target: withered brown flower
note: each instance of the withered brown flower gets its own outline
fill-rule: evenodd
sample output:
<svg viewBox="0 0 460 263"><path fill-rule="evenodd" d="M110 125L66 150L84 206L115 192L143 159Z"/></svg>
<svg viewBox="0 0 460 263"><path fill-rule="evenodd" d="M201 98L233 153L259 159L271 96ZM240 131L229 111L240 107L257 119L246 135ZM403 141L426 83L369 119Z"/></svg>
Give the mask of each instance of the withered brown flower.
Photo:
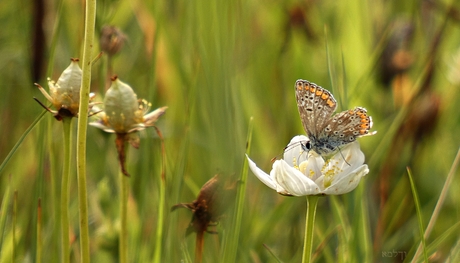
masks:
<svg viewBox="0 0 460 263"><path fill-rule="evenodd" d="M192 211L193 215L189 228L187 230L187 234L193 231L198 233L202 232L215 233L207 228L216 224L223 215L225 211L229 206L229 200L232 200L236 192L236 182L231 182L225 178L222 174L217 174L204 184L201 189L196 200L191 203L182 203L174 205L171 209L171 212L178 208L186 208Z"/></svg>

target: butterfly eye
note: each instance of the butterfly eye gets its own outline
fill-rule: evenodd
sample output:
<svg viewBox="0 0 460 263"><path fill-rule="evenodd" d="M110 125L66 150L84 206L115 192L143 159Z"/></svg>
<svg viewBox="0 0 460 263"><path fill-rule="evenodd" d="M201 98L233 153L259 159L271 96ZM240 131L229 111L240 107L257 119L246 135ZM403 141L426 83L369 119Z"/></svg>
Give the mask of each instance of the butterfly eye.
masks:
<svg viewBox="0 0 460 263"><path fill-rule="evenodd" d="M311 150L311 142L309 141L304 142L306 143L301 143L302 150L307 151Z"/></svg>

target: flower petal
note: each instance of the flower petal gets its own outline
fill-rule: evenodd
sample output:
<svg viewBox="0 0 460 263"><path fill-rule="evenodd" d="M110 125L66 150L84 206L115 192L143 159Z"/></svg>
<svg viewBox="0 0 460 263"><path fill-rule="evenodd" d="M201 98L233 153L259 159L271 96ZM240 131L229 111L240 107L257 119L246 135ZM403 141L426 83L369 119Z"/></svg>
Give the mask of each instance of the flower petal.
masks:
<svg viewBox="0 0 460 263"><path fill-rule="evenodd" d="M106 132L111 133L115 133L115 131L110 127L106 126L100 122L94 121L96 122L90 122L89 125L90 125L97 128L104 130Z"/></svg>
<svg viewBox="0 0 460 263"><path fill-rule="evenodd" d="M285 148L283 158L288 164L292 166L297 165L306 160L307 160L308 152L306 151L302 148L302 144L304 144L308 141L309 141L308 137L307 137L303 135L298 135L294 137L293 137L290 142Z"/></svg>
<svg viewBox="0 0 460 263"><path fill-rule="evenodd" d="M356 141L346 146L334 155L330 160L329 164L337 164L338 168L344 171L352 171L363 164L365 159L364 153L360 149L360 145L358 141Z"/></svg>
<svg viewBox="0 0 460 263"><path fill-rule="evenodd" d="M320 189L318 185L312 180L306 176L301 172L295 168L291 167L288 163L283 160L277 160L273 165L272 171L270 172L270 176L275 180L278 187L277 191L280 192L279 189L284 189L290 194L295 196L314 195L320 193Z"/></svg>
<svg viewBox="0 0 460 263"><path fill-rule="evenodd" d="M269 175L259 168L257 166L250 158L246 155L248 161L249 167L256 177L266 185L272 189L275 190L277 190L276 184L275 183L271 177Z"/></svg>
<svg viewBox="0 0 460 263"><path fill-rule="evenodd" d="M324 159L314 151L309 151L308 156L308 160L303 162L299 164L298 169L306 176L314 181L316 181L318 177L322 175L321 170L325 163Z"/></svg>
<svg viewBox="0 0 460 263"><path fill-rule="evenodd" d="M165 112L168 107L161 107L145 115L144 118L145 126L153 126L160 116L162 116Z"/></svg>
<svg viewBox="0 0 460 263"><path fill-rule="evenodd" d="M355 189L359 183L362 177L366 175L369 171L368 166L366 165L362 165L355 170L350 173L345 174L345 176L342 176L339 180L335 180L332 184L332 185L327 188L323 191L321 192L327 195L338 195L347 193Z"/></svg>

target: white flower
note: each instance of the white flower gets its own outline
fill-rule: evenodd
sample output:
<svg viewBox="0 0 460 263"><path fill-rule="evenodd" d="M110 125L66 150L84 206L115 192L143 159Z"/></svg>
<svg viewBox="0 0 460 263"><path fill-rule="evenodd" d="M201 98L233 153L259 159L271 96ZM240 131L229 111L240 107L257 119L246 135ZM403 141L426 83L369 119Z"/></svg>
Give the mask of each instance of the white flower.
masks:
<svg viewBox="0 0 460 263"><path fill-rule="evenodd" d="M302 145L309 140L306 136L301 135L294 137L285 149L284 158L274 162L270 175L261 170L248 156L249 166L252 171L262 182L282 195L302 196L311 195L338 195L347 193L355 189L362 177L366 175L369 171L368 166L364 162L364 156L357 141L348 144L326 161L312 150L308 152L304 151Z"/></svg>

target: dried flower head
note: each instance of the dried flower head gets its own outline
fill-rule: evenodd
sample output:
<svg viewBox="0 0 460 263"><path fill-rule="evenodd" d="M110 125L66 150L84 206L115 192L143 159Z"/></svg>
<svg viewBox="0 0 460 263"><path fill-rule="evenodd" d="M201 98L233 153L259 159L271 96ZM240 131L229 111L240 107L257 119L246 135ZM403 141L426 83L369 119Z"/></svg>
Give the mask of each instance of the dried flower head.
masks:
<svg viewBox="0 0 460 263"><path fill-rule="evenodd" d="M106 25L102 27L100 39L100 44L102 51L106 53L110 56L112 56L118 53L124 45L125 42L127 38L125 34L118 28L114 26Z"/></svg>
<svg viewBox="0 0 460 263"><path fill-rule="evenodd" d="M43 87L38 84L35 84L46 98L54 107L56 111L50 109L37 100L43 107L53 113L56 119L60 120L64 117L78 117L82 71L78 64L79 58L72 58L71 63L63 72L56 83L48 77L48 82L50 93L48 94ZM90 103L90 108L95 104Z"/></svg>
<svg viewBox="0 0 460 263"><path fill-rule="evenodd" d="M129 176L124 167L125 158L124 149L124 142L128 140L133 147L138 148L140 143L140 139L136 132L144 129L148 127L152 127L161 115L165 113L167 107L161 107L147 114L150 108L150 104L144 100L139 101L136 95L131 87L119 80L117 76L112 77L112 84L105 94L104 105L104 110L98 114L99 119L88 124L110 133L117 133L116 143L121 167L124 174Z"/></svg>
<svg viewBox="0 0 460 263"><path fill-rule="evenodd" d="M188 235L192 230L198 233L203 232L212 232L208 230L208 227L214 225L221 218L225 211L229 206L229 201L236 192L236 184L225 180L221 174L217 174L203 185L196 200L191 203L182 203L172 206L172 211L178 208L187 208L193 212L193 217L189 227L187 230Z"/></svg>
<svg viewBox="0 0 460 263"><path fill-rule="evenodd" d="M126 134L142 130L148 127L154 126L159 117L165 113L167 107L161 107L149 113L146 113L150 110L151 104L144 100L139 101L132 88L128 85L119 80L117 76L112 77L112 84L105 94L104 105L104 111L99 114L100 119L97 121L89 124L93 126L102 129L107 132L112 133Z"/></svg>

